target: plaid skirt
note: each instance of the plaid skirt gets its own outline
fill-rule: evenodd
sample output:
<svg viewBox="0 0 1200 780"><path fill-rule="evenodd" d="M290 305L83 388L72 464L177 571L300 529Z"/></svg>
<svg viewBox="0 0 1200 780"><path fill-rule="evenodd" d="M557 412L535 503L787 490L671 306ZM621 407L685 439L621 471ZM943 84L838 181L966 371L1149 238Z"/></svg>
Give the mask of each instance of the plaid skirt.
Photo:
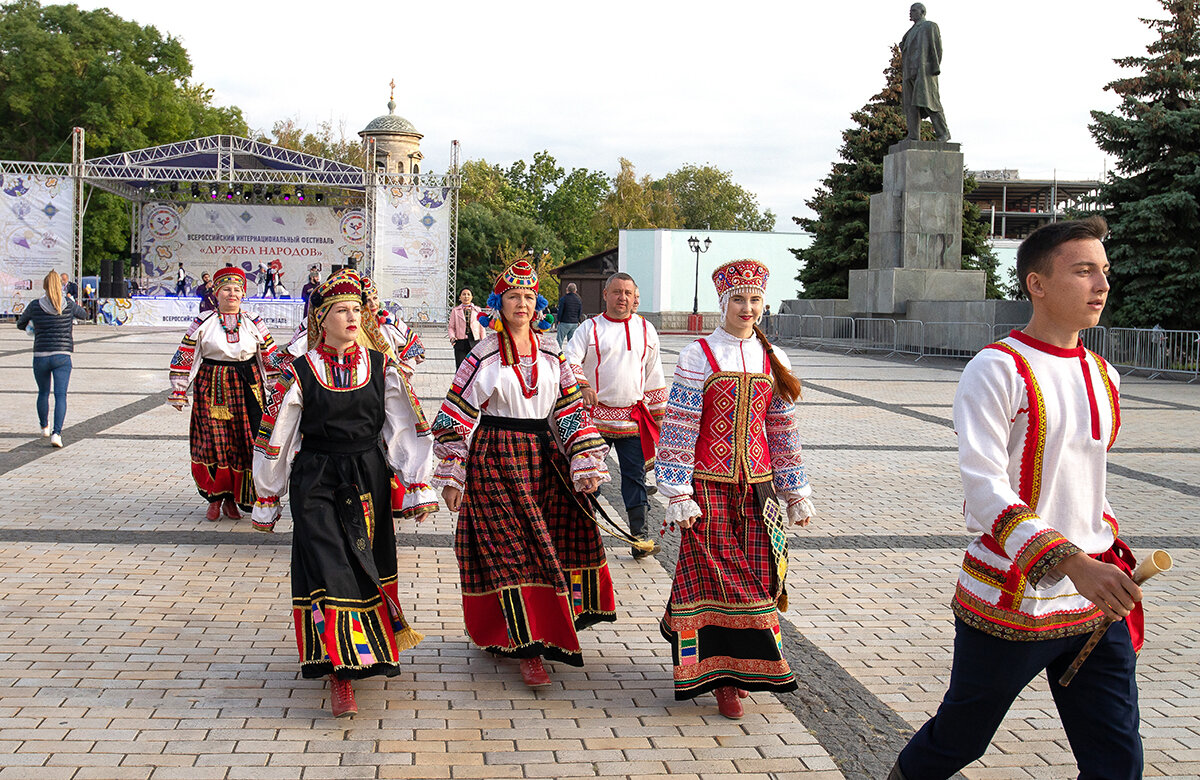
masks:
<svg viewBox="0 0 1200 780"><path fill-rule="evenodd" d="M703 515L691 529L681 529L680 550L668 606L661 624L662 635L672 644L675 699L684 701L726 685L752 691L792 691L798 687L781 650L781 637L776 604L781 588L775 569L769 533L751 485L694 480L695 499Z"/></svg>
<svg viewBox="0 0 1200 780"><path fill-rule="evenodd" d="M466 484L456 529L455 549L460 571L466 629L474 644L500 656L524 658L541 656L575 666L583 666L577 631L597 623L615 621L615 597L600 534L585 498L568 489L569 465L552 441L543 420L513 420L483 416L473 440L467 464Z"/></svg>
<svg viewBox="0 0 1200 780"><path fill-rule="evenodd" d="M262 416L262 376L255 359L238 363L214 362L205 360L198 370L194 385L193 404L190 426L190 449L192 474L199 493L209 502L230 498L244 511L251 512L256 498L251 472L253 444Z"/></svg>

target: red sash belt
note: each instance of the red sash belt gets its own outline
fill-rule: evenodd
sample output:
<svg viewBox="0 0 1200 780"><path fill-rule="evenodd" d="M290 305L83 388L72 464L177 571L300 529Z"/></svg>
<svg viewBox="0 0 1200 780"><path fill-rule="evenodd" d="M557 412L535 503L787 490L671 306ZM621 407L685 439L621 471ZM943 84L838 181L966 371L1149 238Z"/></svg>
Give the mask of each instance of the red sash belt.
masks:
<svg viewBox="0 0 1200 780"><path fill-rule="evenodd" d="M1116 566L1130 576L1136 566L1136 559L1128 546L1118 538L1109 549L1101 553L1089 556L1094 559ZM1144 641L1144 612L1141 602L1137 602L1128 616L1125 618L1135 652L1140 652ZM998 555L1008 559L1008 555L1000 544L989 534L983 534L980 539L985 548Z"/></svg>
<svg viewBox="0 0 1200 780"><path fill-rule="evenodd" d="M660 427L658 422L650 411L644 400L634 405L629 416L637 425L644 460L648 462L654 459L660 435Z"/></svg>

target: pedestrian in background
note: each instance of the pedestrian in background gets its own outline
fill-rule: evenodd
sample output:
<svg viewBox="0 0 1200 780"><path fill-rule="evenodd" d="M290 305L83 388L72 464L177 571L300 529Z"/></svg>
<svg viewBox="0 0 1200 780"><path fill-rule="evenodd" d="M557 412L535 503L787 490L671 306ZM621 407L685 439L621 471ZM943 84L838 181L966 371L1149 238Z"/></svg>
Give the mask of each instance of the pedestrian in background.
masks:
<svg viewBox="0 0 1200 780"><path fill-rule="evenodd" d="M176 297L182 297L186 295L186 281L187 275L182 262L178 263L176 287Z"/></svg>
<svg viewBox="0 0 1200 780"><path fill-rule="evenodd" d="M566 293L560 297L556 311L557 335L557 340L560 350L569 341L582 321L582 301L577 292L577 286L573 283L568 283Z"/></svg>
<svg viewBox="0 0 1200 780"><path fill-rule="evenodd" d="M63 293L63 294L77 300L78 297L78 285L74 282L70 281L69 275L61 272L60 277Z"/></svg>
<svg viewBox="0 0 1200 780"><path fill-rule="evenodd" d="M454 349L456 368L460 366L476 343L484 337L483 327L478 321L480 310L472 303L473 295L470 289L464 288L460 293L459 299L460 303L451 309L448 320L448 333Z"/></svg>
<svg viewBox="0 0 1200 780"><path fill-rule="evenodd" d="M217 309L215 295L211 287L211 279L209 274L206 272L202 274L202 283L195 288L195 295L200 298L199 312L203 313L207 311L211 311Z"/></svg>
<svg viewBox="0 0 1200 780"><path fill-rule="evenodd" d="M61 434L66 412L66 398L72 363L74 319L87 319L88 313L71 298L64 297L62 279L58 273L51 271L45 278L43 284L45 295L25 308L18 317L17 328L24 330L32 324L34 338L33 369L38 389L36 405L42 436L49 437L52 445L61 448L63 444ZM49 423L49 398L52 383L55 401L53 428Z"/></svg>

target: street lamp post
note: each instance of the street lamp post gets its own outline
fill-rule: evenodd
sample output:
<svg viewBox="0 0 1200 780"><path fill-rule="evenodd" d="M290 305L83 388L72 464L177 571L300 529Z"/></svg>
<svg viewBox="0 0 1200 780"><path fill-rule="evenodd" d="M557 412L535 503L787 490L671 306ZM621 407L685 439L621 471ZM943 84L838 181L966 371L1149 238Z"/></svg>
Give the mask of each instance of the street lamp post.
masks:
<svg viewBox="0 0 1200 780"><path fill-rule="evenodd" d="M698 289L699 267L699 258L701 253L707 252L712 243L710 238L706 238L703 242L703 250L701 247L701 242L694 235L688 238L688 247L696 254L695 279L693 310L692 315L698 315Z"/></svg>

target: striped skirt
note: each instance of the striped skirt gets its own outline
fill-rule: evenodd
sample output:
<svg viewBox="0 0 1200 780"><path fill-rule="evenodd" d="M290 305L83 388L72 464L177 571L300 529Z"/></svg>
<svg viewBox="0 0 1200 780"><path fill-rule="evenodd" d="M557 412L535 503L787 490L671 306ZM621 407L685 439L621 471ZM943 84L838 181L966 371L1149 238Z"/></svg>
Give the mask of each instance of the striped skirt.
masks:
<svg viewBox="0 0 1200 780"><path fill-rule="evenodd" d="M253 444L262 416L262 376L255 360L236 363L205 360L198 370L194 385L193 407L190 424L191 471L199 493L209 502L230 498L244 511L251 512L256 498L251 472Z"/></svg>

